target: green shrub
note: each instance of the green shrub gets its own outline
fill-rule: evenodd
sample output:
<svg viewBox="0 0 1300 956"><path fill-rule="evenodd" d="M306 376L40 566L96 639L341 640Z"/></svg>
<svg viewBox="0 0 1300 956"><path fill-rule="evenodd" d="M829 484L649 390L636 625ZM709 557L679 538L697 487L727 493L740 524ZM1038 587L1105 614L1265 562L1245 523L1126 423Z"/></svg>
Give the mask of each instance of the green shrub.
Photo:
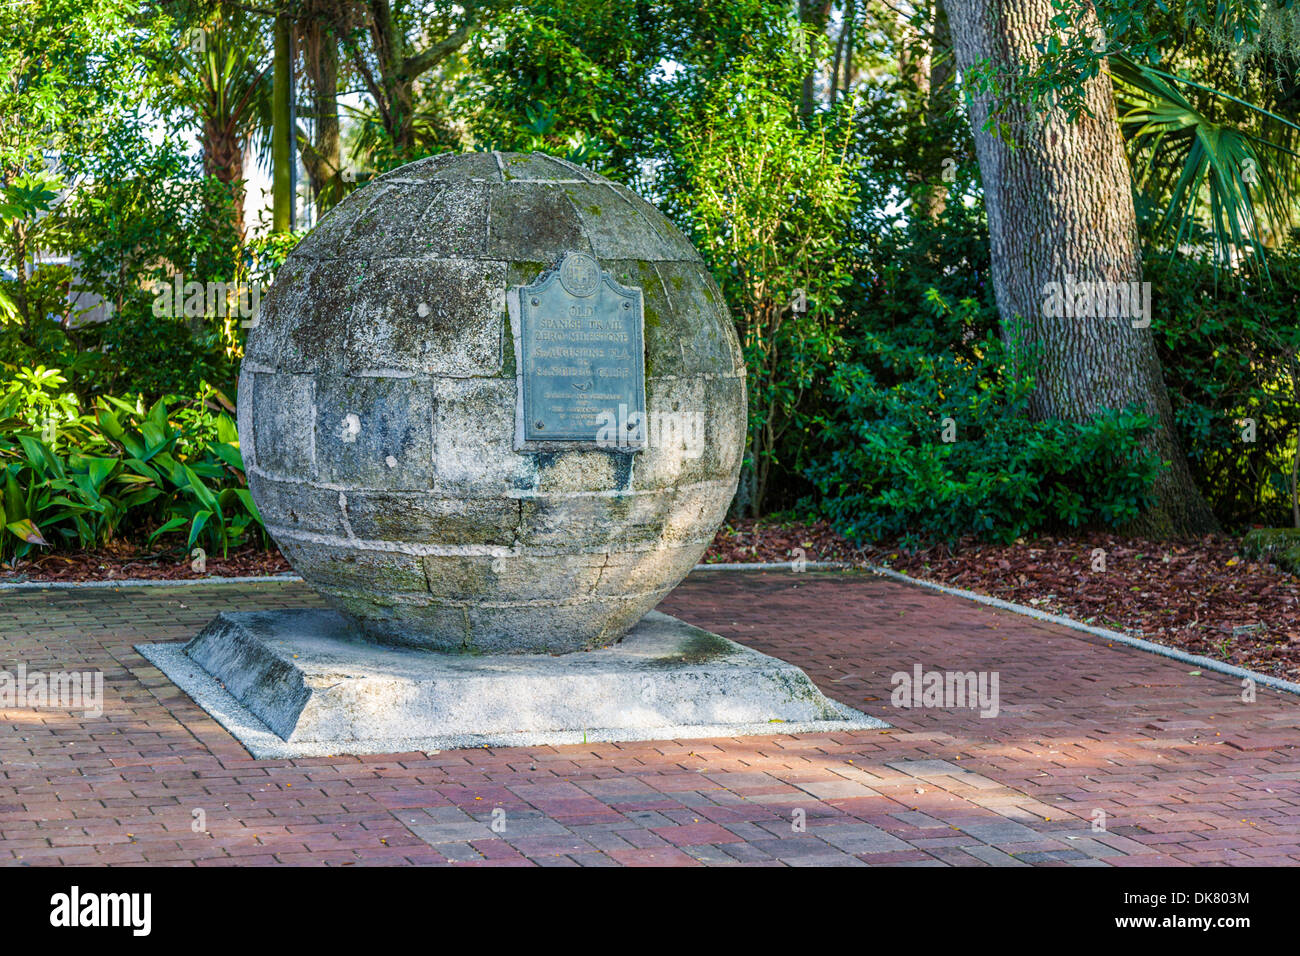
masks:
<svg viewBox="0 0 1300 956"><path fill-rule="evenodd" d="M1027 374L1014 375L1004 345L991 335L963 343L960 351L900 341L901 337L867 331L860 340L861 358L841 364L829 380L830 413L821 420L822 459L806 469L822 498L822 507L839 530L856 541L898 537L911 541L952 540L969 535L1006 542L1039 530L1120 524L1137 516L1149 502L1150 488L1161 465L1141 447L1142 437L1156 424L1153 418L1131 410L1108 411L1085 423L1031 421L1025 410L1033 379ZM932 310L954 314L978 309L972 301L955 307L937 294L931 296Z"/></svg>
<svg viewBox="0 0 1300 956"><path fill-rule="evenodd" d="M1290 482L1300 417L1300 254L1278 251L1271 254L1270 277L1231 278L1215 272L1213 263L1151 255L1144 270L1153 283L1153 327L1181 441L1196 482L1222 523L1235 529L1254 524L1275 526L1292 523Z"/></svg>
<svg viewBox="0 0 1300 956"><path fill-rule="evenodd" d="M85 334L102 356L103 371L98 381L87 383L88 389L80 392L88 397L103 394L143 394L147 400L167 396L196 394L208 381L225 391L231 389L237 377L238 360L226 351L220 325L205 318L191 323L184 319L153 315L149 298Z"/></svg>
<svg viewBox="0 0 1300 956"><path fill-rule="evenodd" d="M1241 545L1241 551L1248 558L1269 561L1277 566L1294 574L1300 575L1300 528L1261 528L1251 530L1244 535Z"/></svg>

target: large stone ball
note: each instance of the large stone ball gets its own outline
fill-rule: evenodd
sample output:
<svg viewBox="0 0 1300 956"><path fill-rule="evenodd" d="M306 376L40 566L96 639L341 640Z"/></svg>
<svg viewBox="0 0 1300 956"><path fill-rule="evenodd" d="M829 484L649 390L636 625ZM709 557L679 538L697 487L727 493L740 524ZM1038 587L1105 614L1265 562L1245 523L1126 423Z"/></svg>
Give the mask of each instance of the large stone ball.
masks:
<svg viewBox="0 0 1300 956"><path fill-rule="evenodd" d="M251 493L273 538L302 577L373 640L445 651L562 653L613 643L669 592L701 557L734 496L742 456L746 410L745 379L739 343L720 292L692 245L663 215L628 189L573 164L546 156L486 152L439 156L405 165L348 196L296 247L278 273L249 338L239 384L240 434ZM516 433L517 356L508 292L535 281L573 253L589 255L620 285L642 290L645 399L651 427L641 450L540 442L520 446ZM656 415L682 426L655 436Z"/></svg>

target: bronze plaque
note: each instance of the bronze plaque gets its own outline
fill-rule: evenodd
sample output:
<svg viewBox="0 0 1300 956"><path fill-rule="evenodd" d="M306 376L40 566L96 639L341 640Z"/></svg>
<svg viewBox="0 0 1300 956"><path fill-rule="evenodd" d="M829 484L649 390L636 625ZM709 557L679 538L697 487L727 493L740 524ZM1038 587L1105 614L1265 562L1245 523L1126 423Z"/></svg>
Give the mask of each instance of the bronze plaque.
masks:
<svg viewBox="0 0 1300 956"><path fill-rule="evenodd" d="M643 446L646 434L642 290L619 285L590 254L568 253L557 268L544 273L530 285L515 287L519 305L518 354L521 397L522 438L526 442L588 442L604 447L634 450Z"/></svg>

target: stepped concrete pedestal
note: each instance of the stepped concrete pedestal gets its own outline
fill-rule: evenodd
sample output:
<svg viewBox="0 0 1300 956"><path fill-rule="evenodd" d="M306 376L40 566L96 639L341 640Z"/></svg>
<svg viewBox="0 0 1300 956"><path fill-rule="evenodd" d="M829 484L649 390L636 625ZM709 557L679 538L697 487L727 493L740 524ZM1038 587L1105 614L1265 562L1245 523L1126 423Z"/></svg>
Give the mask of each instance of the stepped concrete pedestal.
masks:
<svg viewBox="0 0 1300 956"><path fill-rule="evenodd" d="M878 728L887 725L825 697L799 668L658 612L651 612L619 643L603 649L555 655L473 655L412 652L367 642L354 623L336 611L306 609L220 614L190 643L141 645L138 649L259 758L423 751L476 746L513 746Z"/></svg>

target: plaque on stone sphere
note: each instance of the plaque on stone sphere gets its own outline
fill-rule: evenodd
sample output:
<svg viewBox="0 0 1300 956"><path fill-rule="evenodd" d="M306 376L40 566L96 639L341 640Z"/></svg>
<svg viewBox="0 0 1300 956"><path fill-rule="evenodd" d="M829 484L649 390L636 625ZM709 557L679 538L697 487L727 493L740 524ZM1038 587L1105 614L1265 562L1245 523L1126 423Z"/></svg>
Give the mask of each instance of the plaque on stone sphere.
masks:
<svg viewBox="0 0 1300 956"><path fill-rule="evenodd" d="M519 399L517 437L519 443L576 442L632 452L644 447L646 433L642 289L620 286L591 255L570 252L557 267L538 276L533 283L511 290L519 325L515 330Z"/></svg>

